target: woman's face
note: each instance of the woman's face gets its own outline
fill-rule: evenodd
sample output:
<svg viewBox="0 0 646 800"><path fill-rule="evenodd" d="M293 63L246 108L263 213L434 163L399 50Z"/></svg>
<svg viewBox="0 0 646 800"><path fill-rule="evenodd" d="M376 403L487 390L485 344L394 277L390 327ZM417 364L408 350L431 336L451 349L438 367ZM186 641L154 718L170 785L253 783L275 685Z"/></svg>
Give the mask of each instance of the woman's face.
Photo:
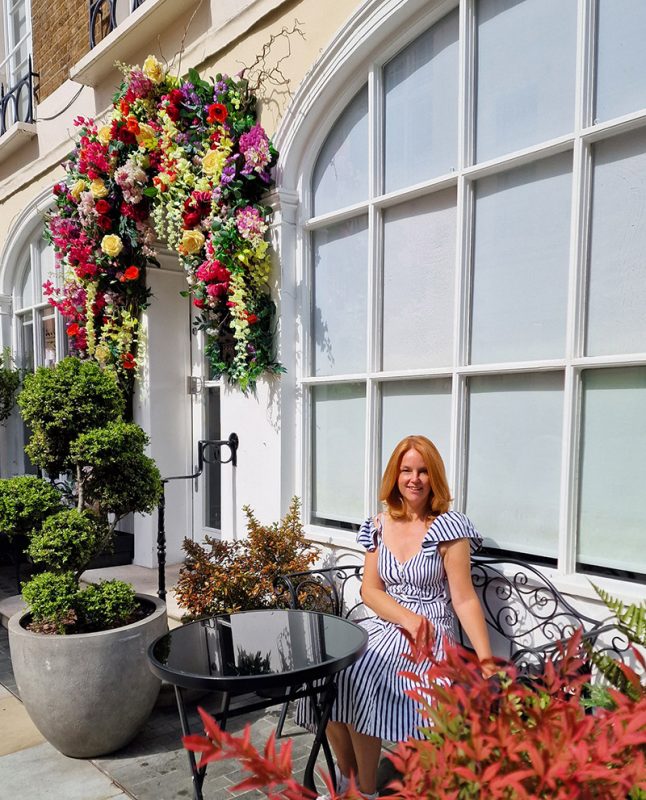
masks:
<svg viewBox="0 0 646 800"><path fill-rule="evenodd" d="M406 505L412 510L421 510L427 507L431 488L427 467L420 453L416 450L411 448L403 456L400 465L398 484L398 489Z"/></svg>

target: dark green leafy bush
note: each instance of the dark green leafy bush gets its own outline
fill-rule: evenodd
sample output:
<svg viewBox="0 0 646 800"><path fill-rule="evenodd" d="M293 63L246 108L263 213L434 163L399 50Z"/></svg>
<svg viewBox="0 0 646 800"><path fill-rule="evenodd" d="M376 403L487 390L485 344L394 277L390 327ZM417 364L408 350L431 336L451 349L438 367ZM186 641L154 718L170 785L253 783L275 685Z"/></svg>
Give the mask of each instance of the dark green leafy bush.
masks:
<svg viewBox="0 0 646 800"><path fill-rule="evenodd" d="M143 430L134 424L124 422L121 417L124 403L113 374L103 370L95 363L68 357L52 368L42 368L26 379L20 402L23 416L34 432L26 450L33 463L45 469L52 478L62 476L56 485L69 487L64 494L65 503L76 507L62 509L63 493L49 487L57 501L52 511L60 512L43 524L38 519L29 551L34 561L50 569L23 587L23 595L31 607L34 629L43 632L74 633L120 626L130 621L135 609L134 591L128 584L113 582L81 590L78 581L89 562L111 544L116 527L125 516L133 512L151 513L161 497L161 479L155 464L143 451L149 441Z"/></svg>
<svg viewBox="0 0 646 800"><path fill-rule="evenodd" d="M84 630L88 631L97 630L103 630L120 626L132 617L136 609L136 602L134 589L130 584L119 580L111 580L89 586L78 593L76 600L77 613L82 622Z"/></svg>
<svg viewBox="0 0 646 800"><path fill-rule="evenodd" d="M32 437L25 450L33 464L42 468L52 477L70 467L69 456L70 445L80 434L119 419L124 409L124 401L113 373L101 369L96 363L69 357L58 363L55 368L41 367L35 373L25 377L23 389L19 396L18 401L23 417L33 432Z"/></svg>
<svg viewBox="0 0 646 800"><path fill-rule="evenodd" d="M47 517L61 510L61 494L48 482L34 476L17 476L6 479L0 479L0 530L10 536L20 534L27 535L34 529L39 527Z"/></svg>
<svg viewBox="0 0 646 800"><path fill-rule="evenodd" d="M0 358L0 424L3 424L10 416L15 404L16 394L19 388L21 379L21 371L15 367L10 352L10 348L4 348Z"/></svg>
<svg viewBox="0 0 646 800"><path fill-rule="evenodd" d="M76 509L68 509L49 517L43 524L41 529L33 534L28 550L30 556L35 564L41 564L50 569L74 572L76 576L80 576L96 552L102 549L101 545L108 535L108 527L90 511L80 512Z"/></svg>

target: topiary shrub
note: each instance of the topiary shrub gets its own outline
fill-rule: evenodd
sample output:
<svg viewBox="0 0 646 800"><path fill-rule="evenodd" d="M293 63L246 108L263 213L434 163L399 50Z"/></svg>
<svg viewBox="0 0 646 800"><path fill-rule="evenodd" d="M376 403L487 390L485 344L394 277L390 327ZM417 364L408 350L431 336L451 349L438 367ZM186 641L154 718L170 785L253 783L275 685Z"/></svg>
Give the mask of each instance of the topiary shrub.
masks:
<svg viewBox="0 0 646 800"><path fill-rule="evenodd" d="M0 359L0 425L5 423L10 416L15 404L16 394L19 388L21 380L21 371L15 367L9 347L4 347Z"/></svg>
<svg viewBox="0 0 646 800"><path fill-rule="evenodd" d="M56 486L65 487L64 493L48 487L57 501L54 511L60 512L37 526L29 550L32 559L49 571L23 587L23 594L31 609L33 629L42 632L84 632L128 624L135 612L134 590L122 582L109 582L98 587L80 588L78 580L90 561L110 545L119 522L130 513L150 513L158 503L162 489L159 472L152 459L143 453L149 439L140 427L121 418L124 402L113 374L102 370L95 362L82 362L75 358L66 358L54 367L39 369L25 380L25 388L19 399L24 419L34 431L26 450L32 461L45 470L51 478L61 477ZM56 594L60 587L61 596L57 601ZM76 585L73 593L70 580Z"/></svg>
<svg viewBox="0 0 646 800"><path fill-rule="evenodd" d="M33 529L38 529L46 518L61 510L61 493L48 482L35 476L18 476L6 479L0 479L0 532L7 534L10 538L16 535L29 535Z"/></svg>
<svg viewBox="0 0 646 800"><path fill-rule="evenodd" d="M185 538L183 547L188 556L186 564L181 570L176 590L177 601L193 616L269 607L275 605L276 600L273 587L273 579L283 573L307 570L317 559L319 552L304 536L300 514L300 500L294 496L286 515L281 521L268 525L261 525L248 505L243 508L247 518L247 537L239 541L231 542L205 537L205 547Z"/></svg>
<svg viewBox="0 0 646 800"><path fill-rule="evenodd" d="M78 579L96 553L103 549L102 543L109 535L109 528L91 511L74 509L61 511L45 520L41 528L33 534L27 551L33 562L55 570L72 571Z"/></svg>
<svg viewBox="0 0 646 800"><path fill-rule="evenodd" d="M32 463L43 469L53 478L70 467L69 456L71 443L81 434L95 428L100 428L121 417L125 404L114 374L103 370L94 362L69 357L62 360L54 368L42 367L25 377L23 390L17 399L23 418L32 430L32 436L25 450Z"/></svg>

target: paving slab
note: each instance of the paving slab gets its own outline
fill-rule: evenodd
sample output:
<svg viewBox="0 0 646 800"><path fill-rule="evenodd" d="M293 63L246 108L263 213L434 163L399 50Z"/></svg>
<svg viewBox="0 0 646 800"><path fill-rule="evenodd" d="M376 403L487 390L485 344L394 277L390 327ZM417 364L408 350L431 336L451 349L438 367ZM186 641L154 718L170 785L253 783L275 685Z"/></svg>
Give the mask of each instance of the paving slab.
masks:
<svg viewBox="0 0 646 800"><path fill-rule="evenodd" d="M16 800L16 798L58 800L131 800L132 796L126 792L89 761L69 758L60 753L47 743L43 744L0 757L0 800Z"/></svg>
<svg viewBox="0 0 646 800"><path fill-rule="evenodd" d="M44 739L31 720L22 703L7 689L0 685L0 756L20 751L38 744L42 743Z"/></svg>

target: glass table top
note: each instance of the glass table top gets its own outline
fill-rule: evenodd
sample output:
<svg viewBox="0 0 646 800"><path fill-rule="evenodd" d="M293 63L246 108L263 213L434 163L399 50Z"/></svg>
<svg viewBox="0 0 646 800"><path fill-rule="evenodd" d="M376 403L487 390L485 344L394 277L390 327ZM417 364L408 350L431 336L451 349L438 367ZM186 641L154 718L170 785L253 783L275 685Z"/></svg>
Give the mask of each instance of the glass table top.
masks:
<svg viewBox="0 0 646 800"><path fill-rule="evenodd" d="M178 627L161 637L152 644L149 651L151 666L154 672L172 683L189 687L247 690L259 686L286 686L292 682L310 680L334 674L355 661L366 650L368 634L359 625L331 615L298 610L265 609L217 616Z"/></svg>

